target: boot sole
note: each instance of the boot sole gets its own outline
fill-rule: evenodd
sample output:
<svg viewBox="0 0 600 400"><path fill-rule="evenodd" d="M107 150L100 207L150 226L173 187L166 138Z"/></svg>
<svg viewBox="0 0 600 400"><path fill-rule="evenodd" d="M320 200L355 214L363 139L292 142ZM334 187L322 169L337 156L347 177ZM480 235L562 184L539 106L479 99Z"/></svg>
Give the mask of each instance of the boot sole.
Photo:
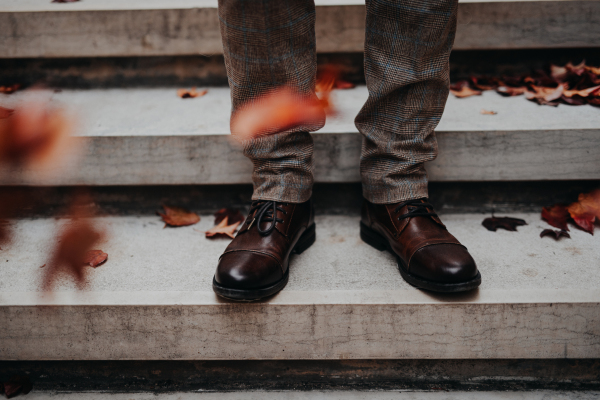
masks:
<svg viewBox="0 0 600 400"><path fill-rule="evenodd" d="M387 250L396 257L399 271L404 280L413 286L417 288L435 292L448 293L460 292L473 290L481 285L481 275L478 270L477 275L469 281L454 283L442 283L426 280L409 273L407 267L404 262L392 249L386 238L367 226L362 222L360 222L360 236L363 241L378 250L383 251Z"/></svg>
<svg viewBox="0 0 600 400"><path fill-rule="evenodd" d="M267 287L255 289L236 289L225 287L216 282L214 276L212 285L214 292L218 295L229 300L244 301L256 301L273 295L279 292L287 285L289 278L289 266L283 277L278 281L272 285ZM316 241L316 233L315 224L313 224L303 233L294 247L291 254L300 254L310 247Z"/></svg>

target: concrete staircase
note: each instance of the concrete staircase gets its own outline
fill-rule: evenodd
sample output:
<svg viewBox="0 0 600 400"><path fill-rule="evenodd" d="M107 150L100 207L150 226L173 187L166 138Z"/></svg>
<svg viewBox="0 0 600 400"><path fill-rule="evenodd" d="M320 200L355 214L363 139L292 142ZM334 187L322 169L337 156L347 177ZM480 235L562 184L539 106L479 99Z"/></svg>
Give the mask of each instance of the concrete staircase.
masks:
<svg viewBox="0 0 600 400"><path fill-rule="evenodd" d="M317 218L318 243L294 260L287 289L271 299L253 304L226 303L213 295L210 285L217 259L228 241L204 239L203 232L212 226L212 217L205 214L198 226L165 230L157 217L145 215L108 215L98 219L110 235L101 248L109 254L108 263L92 271L90 286L82 292L64 281L53 295L39 292L40 266L44 264L61 220L50 214L13 221L17 237L0 252L0 360L192 360L493 359L600 359L600 238L576 230L559 242L538 235L547 226L538 213L513 213L529 223L517 232L489 232L480 225L486 214L442 214L450 230L471 250L484 275L480 290L456 296L431 294L413 289L400 278L393 258L360 242L356 212L345 215L322 215ZM134 88L41 90L36 94L75 110L82 118L77 140L85 141L85 155L67 171L47 182L14 174L6 183L14 186L43 185L76 186L198 185L207 192L222 184L241 185L251 183L251 166L228 137L229 89L213 86L203 98L181 100L171 88ZM482 96L462 99L451 97L437 132L441 156L427 167L433 182L598 181L600 187L600 110L592 107L540 107L520 97L507 99L486 91ZM0 57L10 59L42 57L51 59L219 54L221 50L215 0L87 1L59 5L45 0L0 0ZM582 48L600 47L600 1L461 1L456 49L462 50ZM333 94L341 113L315 135L316 181L325 184L358 182L359 137L352 120L367 96L363 85ZM317 1L317 36L319 53L360 52L363 45L364 5L355 0ZM11 107L27 100L27 91L0 97L0 105ZM495 110L498 115L481 115L480 109Z"/></svg>

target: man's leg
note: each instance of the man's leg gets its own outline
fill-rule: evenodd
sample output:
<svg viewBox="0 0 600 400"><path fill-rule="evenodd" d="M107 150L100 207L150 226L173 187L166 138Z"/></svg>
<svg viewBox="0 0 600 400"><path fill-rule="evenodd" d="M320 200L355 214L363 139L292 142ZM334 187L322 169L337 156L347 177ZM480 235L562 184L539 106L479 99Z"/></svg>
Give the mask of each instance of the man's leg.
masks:
<svg viewBox="0 0 600 400"><path fill-rule="evenodd" d="M395 253L399 260L400 271L405 279L415 286L436 291L456 291L472 289L480 284L480 277L474 262L466 250L445 228L427 201L427 175L423 164L436 158L437 148L434 131L442 115L449 91L449 57L456 30L457 0L366 0L367 12L365 49L365 71L369 97L356 119L356 126L364 136L361 160L361 172L365 201L360 234L366 242L382 250L387 249Z"/></svg>
<svg viewBox="0 0 600 400"><path fill-rule="evenodd" d="M296 126L284 132L242 142L243 152L253 163L254 200L247 219L241 227L236 237L221 256L213 282L213 290L221 296L239 300L256 300L276 293L284 287L288 279L290 253L301 253L315 241L312 205L310 201L313 181L312 169L313 141L309 132L322 128L324 121L318 124ZM219 13L225 60L233 104L233 116L242 106L257 100L259 96L285 84L303 94L313 94L316 75L315 35L314 31L315 9L314 0L219 0Z"/></svg>
<svg viewBox="0 0 600 400"><path fill-rule="evenodd" d="M316 75L315 35L314 31L315 9L314 0L219 0L219 14L225 61L231 93L233 114L243 105L253 101L259 96L287 84L302 94L311 94L314 90ZM313 180L312 168L313 144L312 137L308 132L318 130L324 125L325 120L321 124L297 126L285 132L243 142L243 152L253 163L254 201L258 199L300 203L308 200L311 196Z"/></svg>

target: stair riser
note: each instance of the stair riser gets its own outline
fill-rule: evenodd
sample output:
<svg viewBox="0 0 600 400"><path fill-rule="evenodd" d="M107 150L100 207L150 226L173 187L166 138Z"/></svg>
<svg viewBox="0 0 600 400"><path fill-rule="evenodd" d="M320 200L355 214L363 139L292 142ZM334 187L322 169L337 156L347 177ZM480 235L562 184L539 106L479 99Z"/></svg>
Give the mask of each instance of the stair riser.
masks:
<svg viewBox="0 0 600 400"><path fill-rule="evenodd" d="M138 392L201 391L260 390L325 390L329 389L364 390L466 390L470 391L493 390L513 390L558 389L569 390L600 389L600 364L598 360L582 359L574 360L556 359L546 360L347 360L209 361L0 361L0 377L7 377L26 372L33 382L36 391L53 391L68 392L97 391ZM345 392L342 398L347 398L353 392Z"/></svg>
<svg viewBox="0 0 600 400"><path fill-rule="evenodd" d="M228 135L204 135L200 136L150 136L96 137L85 139L86 150L79 162L69 163L65 172L43 179L32 173L27 177L15 172L8 174L5 184L16 185L143 185L186 184L242 184L251 182L252 166ZM480 132L438 132L439 157L426 165L431 181L493 181L574 180L600 179L600 161L594 149L600 148L599 130L579 130L565 131L550 131ZM362 137L357 134L328 134L313 134L315 145L315 182L360 182L359 162Z"/></svg>
<svg viewBox="0 0 600 400"><path fill-rule="evenodd" d="M154 304L162 298L179 305L105 305L5 306L0 309L2 320L11 322L0 326L0 358L5 360L227 360L276 359L436 359L600 358L600 318L597 301L573 301L567 303L511 303L508 292L505 304L377 304L377 300L365 298L354 304L338 304L341 294L332 291L326 304L238 304L190 305L199 294L188 295L165 292L152 294ZM402 292L388 292L380 301L389 301ZM277 298L284 302L296 295L291 292ZM302 293L302 299L321 297ZM351 294L358 300L360 292ZM111 300L120 297L111 294ZM207 299L215 295L206 293ZM136 303L135 298L126 303Z"/></svg>
<svg viewBox="0 0 600 400"><path fill-rule="evenodd" d="M51 7L52 11L36 12L0 12L0 58L55 57L140 56L214 54L222 53L222 49L216 8L165 9L155 10L103 10L57 11L59 7ZM499 2L461 3L459 7L459 24L454 49L496 49L586 47L596 46L600 41L600 31L596 29L600 21L600 4L595 1L535 1L531 2ZM359 52L363 50L365 11L364 5L322 5L317 7L317 51L322 52Z"/></svg>

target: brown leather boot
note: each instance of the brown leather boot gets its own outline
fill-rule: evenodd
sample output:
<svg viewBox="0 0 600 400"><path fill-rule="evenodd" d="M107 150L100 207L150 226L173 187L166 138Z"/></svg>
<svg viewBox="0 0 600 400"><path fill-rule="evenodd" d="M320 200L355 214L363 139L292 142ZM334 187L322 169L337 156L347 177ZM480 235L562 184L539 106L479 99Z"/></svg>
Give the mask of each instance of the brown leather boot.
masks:
<svg viewBox="0 0 600 400"><path fill-rule="evenodd" d="M315 230L313 206L311 200L298 204L259 200L253 202L248 216L235 238L229 245L221 257L213 280L213 289L217 295L230 299L249 301L271 296L284 288L288 281L289 273L289 260L291 254L300 254L315 242Z"/></svg>
<svg viewBox="0 0 600 400"><path fill-rule="evenodd" d="M466 248L450 234L426 199L417 199L394 204L381 205L371 203L365 200L362 210L361 227L361 237L363 241L381 251L387 250L396 256L400 273L407 282L416 287L437 292L459 292L473 289L481 285L481 276L473 259Z"/></svg>

